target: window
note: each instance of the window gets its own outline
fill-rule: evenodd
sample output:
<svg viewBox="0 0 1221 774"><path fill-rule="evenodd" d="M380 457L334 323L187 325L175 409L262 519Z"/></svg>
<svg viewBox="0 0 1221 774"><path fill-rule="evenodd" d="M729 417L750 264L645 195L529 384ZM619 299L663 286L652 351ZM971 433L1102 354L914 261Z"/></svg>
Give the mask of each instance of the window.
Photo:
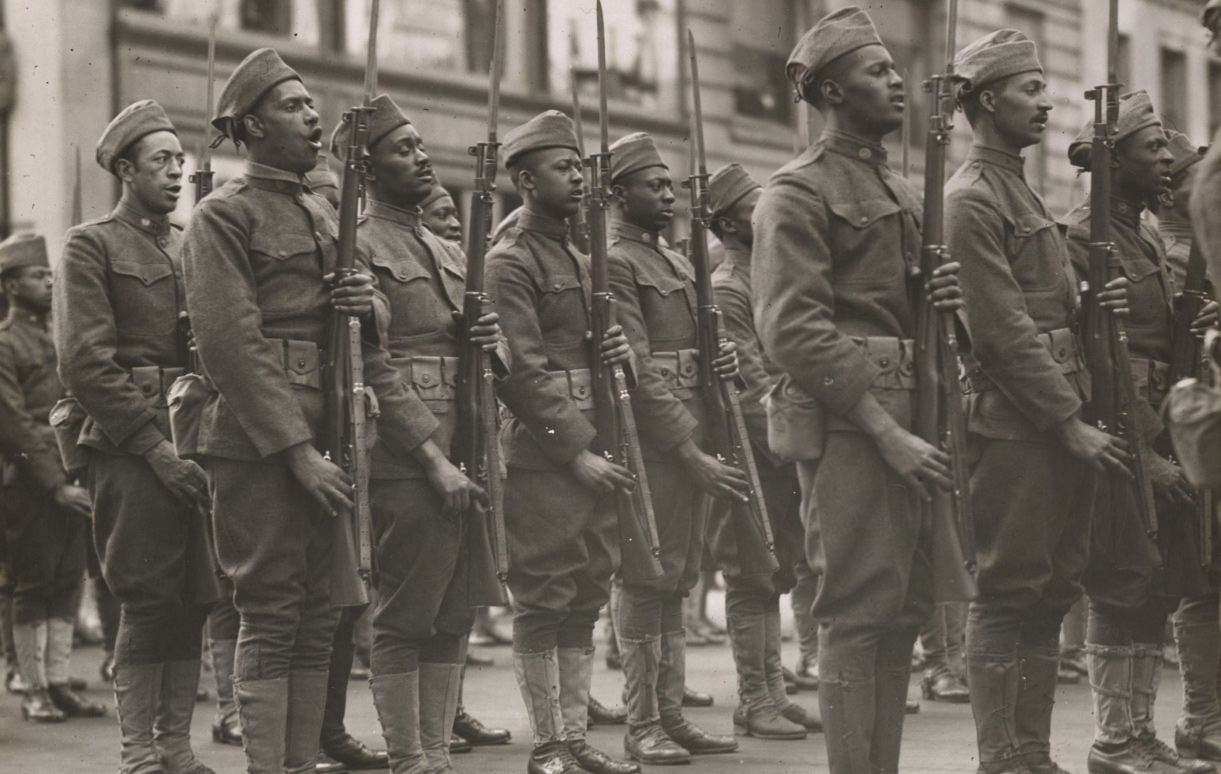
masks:
<svg viewBox="0 0 1221 774"><path fill-rule="evenodd" d="M675 0L606 0L603 4L606 33L606 54L608 94L611 98L636 104L647 109L666 108L668 113L678 106L679 48ZM593 0L546 0L547 35L544 43L547 63L546 83L535 85L537 91L551 90L567 96L574 76L586 104L595 104L597 93L597 33Z"/></svg>
<svg viewBox="0 0 1221 774"><path fill-rule="evenodd" d="M733 3L729 25L733 43L734 83L734 106L736 114L787 124L793 121L793 101L784 66L795 43L795 13L792 0L766 0L765 2Z"/></svg>
<svg viewBox="0 0 1221 774"><path fill-rule="evenodd" d="M1162 48L1160 56L1161 62L1161 114L1166 127L1181 130L1187 129L1187 66L1185 53L1181 49Z"/></svg>
<svg viewBox="0 0 1221 774"><path fill-rule="evenodd" d="M1208 70L1209 86L1209 110L1210 119L1209 132L1212 137L1221 127L1221 61L1210 61Z"/></svg>
<svg viewBox="0 0 1221 774"><path fill-rule="evenodd" d="M168 17L203 24L214 14L218 14L219 24L226 28L256 32L287 38L308 45L319 45L321 38L320 0L121 0L125 6L158 12Z"/></svg>

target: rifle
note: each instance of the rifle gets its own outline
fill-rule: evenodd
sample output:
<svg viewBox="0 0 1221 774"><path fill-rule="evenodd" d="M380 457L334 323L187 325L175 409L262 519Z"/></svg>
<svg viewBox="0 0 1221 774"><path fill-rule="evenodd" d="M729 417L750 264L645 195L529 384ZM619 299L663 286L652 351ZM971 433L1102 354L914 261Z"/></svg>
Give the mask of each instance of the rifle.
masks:
<svg viewBox="0 0 1221 774"><path fill-rule="evenodd" d="M601 346L608 330L616 325L614 298L609 286L606 220L611 198L609 134L606 81L605 34L602 6L598 0L596 11L597 21L601 151L585 160L590 170L589 194L586 200L591 266L592 287L590 361L597 430L605 458L631 471L637 483L632 493L615 490L622 555L620 573L623 580L632 581L660 578L664 573L660 561L660 544L647 475L640 447L626 374L622 365L607 365L602 357Z"/></svg>
<svg viewBox="0 0 1221 774"><path fill-rule="evenodd" d="M336 573L332 579L336 599L357 599L367 604L372 571L369 492L369 462L366 441L366 423L369 399L364 386L361 323L358 317L334 312L329 326L327 347L324 360L324 422L318 446L326 457L342 467L352 482L360 583L352 586L346 574ZM338 280L356 273L356 242L359 206L367 164L367 141L373 100L377 89L377 36L379 0L371 0L367 60L362 104L346 111L342 120L351 125L341 185L338 245L335 276ZM351 553L353 536L351 524L342 515L335 519L334 539Z"/></svg>
<svg viewBox="0 0 1221 774"><path fill-rule="evenodd" d="M476 518L470 533L468 549L472 555L470 586L477 605L502 605L508 603L504 587L507 578L508 560L504 521L499 438L499 421L491 359L481 346L471 340L471 327L486 313L491 301L484 289L485 264L500 146L497 137L502 48L501 27L504 0L497 0L493 33L493 51L490 69L487 140L469 148L469 152L475 159L475 181L466 251L467 255L466 284L459 338L459 363L457 377L456 427L452 444L453 455L460 468L486 491L489 498L488 519ZM475 571L490 567L494 569L494 578Z"/></svg>
<svg viewBox="0 0 1221 774"><path fill-rule="evenodd" d="M195 185L195 207L213 191L213 173L211 165L212 146L208 139L211 129L214 93L216 31L219 17L215 13L210 17L207 66L206 100L201 138L198 153L199 165L195 172L189 177L189 181ZM190 373L200 373L200 364L197 350L191 343L193 338L190 327L188 312L182 311L179 316L179 336L185 348L185 356L178 361L187 363Z"/></svg>
<svg viewBox="0 0 1221 774"><path fill-rule="evenodd" d="M1111 163L1114 146L1113 138L1118 118L1120 85L1117 73L1118 27L1118 0L1109 0L1107 82L1086 92L1086 99L1093 101L1095 115L1091 154L1090 235L1087 282L1082 285L1087 294L1086 315L1086 351L1093 386L1087 417L1101 429L1115 434L1127 441L1132 459L1131 470L1134 480L1136 505L1145 533L1153 541L1158 529L1154 492L1143 461L1144 439L1137 409L1138 396L1133 382L1128 350L1128 338L1123 321L1102 307L1098 299L1108 282L1119 275L1121 269L1111 237ZM1130 483L1113 477L1110 483L1112 491L1125 491Z"/></svg>
<svg viewBox="0 0 1221 774"><path fill-rule="evenodd" d="M582 206L576 215L569 219L570 237L579 250L585 253L589 253L589 227L586 214L589 191L588 187L583 187ZM578 146L579 156L584 160L585 154L581 109L575 67L570 70L572 107L573 111L573 119Z"/></svg>
<svg viewBox="0 0 1221 774"><path fill-rule="evenodd" d="M692 216L689 256L695 270L697 303L697 329L703 397L709 421L710 436L719 460L746 473L750 486L748 503L731 503L736 535L742 555L763 556L764 567L752 568L751 572L772 573L779 569L772 531L756 463L741 408L737 385L718 376L713 366L727 338L722 328L721 312L713 295L707 239L711 218L708 194L709 175L707 170L702 120L702 108L697 54L693 34L688 29L687 39L691 81L693 110L691 115L695 162L685 185L690 191Z"/></svg>
<svg viewBox="0 0 1221 774"><path fill-rule="evenodd" d="M948 0L944 72L933 74L923 86L931 101L927 136L921 258L918 270L912 274L911 290L916 324L914 430L922 439L951 455L953 487L949 493L934 486L929 505L933 535L934 595L938 601L971 600L977 595L974 520L971 506L969 468L967 460L967 428L959 377L957 337L953 313L939 313L930 301L923 285L950 256L944 240L944 199L946 150L951 140L956 99L953 67L958 9L957 0Z"/></svg>

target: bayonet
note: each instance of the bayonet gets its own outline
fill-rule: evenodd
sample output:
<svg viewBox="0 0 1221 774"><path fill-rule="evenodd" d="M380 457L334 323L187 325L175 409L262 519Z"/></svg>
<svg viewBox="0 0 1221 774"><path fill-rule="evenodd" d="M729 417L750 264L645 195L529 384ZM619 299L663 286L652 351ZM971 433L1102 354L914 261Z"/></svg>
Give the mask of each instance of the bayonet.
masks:
<svg viewBox="0 0 1221 774"><path fill-rule="evenodd" d="M195 203L202 201L213 189L213 173L211 164L212 144L209 140L214 107L215 52L218 15L214 13L210 16L206 77L206 100L198 156L198 166L195 172L191 175L190 180L195 186Z"/></svg>

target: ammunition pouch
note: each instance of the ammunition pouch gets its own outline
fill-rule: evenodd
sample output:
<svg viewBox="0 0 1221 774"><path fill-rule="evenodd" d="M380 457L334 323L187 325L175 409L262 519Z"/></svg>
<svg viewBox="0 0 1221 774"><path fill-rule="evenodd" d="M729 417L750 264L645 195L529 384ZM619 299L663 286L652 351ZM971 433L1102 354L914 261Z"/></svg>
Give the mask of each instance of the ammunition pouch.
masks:
<svg viewBox="0 0 1221 774"><path fill-rule="evenodd" d="M1160 406L1168 395L1171 386L1169 382L1169 363L1148 359L1130 356L1129 360L1131 367L1133 386L1137 395L1143 397L1154 407Z"/></svg>
<svg viewBox="0 0 1221 774"><path fill-rule="evenodd" d="M54 431L57 445L64 468L70 475L78 473L87 466L87 455L78 444L88 414L74 397L68 396L57 402L49 414L49 422Z"/></svg>
<svg viewBox="0 0 1221 774"><path fill-rule="evenodd" d="M571 397L577 408L583 411L593 411L595 407L591 370L587 369L575 369L577 370L547 372L550 380Z"/></svg>
<svg viewBox="0 0 1221 774"><path fill-rule="evenodd" d="M1037 335L1038 340L1043 343L1059 367L1060 372L1066 376L1084 370L1085 364L1083 354L1071 328L1062 328ZM995 382L985 374L976 360L968 354L964 356L965 374L965 394L981 393L996 388Z"/></svg>
<svg viewBox="0 0 1221 774"><path fill-rule="evenodd" d="M890 337L852 337L853 342L857 344L866 358L881 370L870 387L871 392L893 390L910 391L916 389L915 368L915 345L913 340Z"/></svg>
<svg viewBox="0 0 1221 774"><path fill-rule="evenodd" d="M403 377L413 388L419 397L434 414L442 414L452 411L451 404L456 403L457 397L457 382L459 366L459 357L413 356L405 358L395 358L390 360Z"/></svg>
<svg viewBox="0 0 1221 774"><path fill-rule="evenodd" d="M699 349L683 349L683 350L664 352L654 352L651 356L669 391L680 400L685 400L694 396L694 390L702 385L701 373L698 365Z"/></svg>
<svg viewBox="0 0 1221 774"><path fill-rule="evenodd" d="M763 400L767 418L768 445L772 453L785 463L818 459L822 456L826 432L825 408L785 373Z"/></svg>

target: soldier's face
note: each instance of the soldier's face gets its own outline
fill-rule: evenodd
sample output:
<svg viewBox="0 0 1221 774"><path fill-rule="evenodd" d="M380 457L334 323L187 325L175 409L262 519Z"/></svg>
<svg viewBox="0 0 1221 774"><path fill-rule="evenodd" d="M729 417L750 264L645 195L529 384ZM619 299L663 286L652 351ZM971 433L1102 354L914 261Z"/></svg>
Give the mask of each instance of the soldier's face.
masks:
<svg viewBox="0 0 1221 774"><path fill-rule="evenodd" d="M562 219L575 215L580 208L584 178L581 172L581 161L576 151L566 148L548 148L534 151L519 179L527 190L532 191L535 202L549 214Z"/></svg>
<svg viewBox="0 0 1221 774"><path fill-rule="evenodd" d="M435 178L431 162L424 148L424 143L414 126L408 124L397 128L376 143L371 152L371 161L378 190L392 199L390 203L402 206L416 206L430 194L435 183Z"/></svg>
<svg viewBox="0 0 1221 774"><path fill-rule="evenodd" d="M739 200L730 211L730 217L742 239L747 244L753 244L753 214L763 192L762 188L756 188Z"/></svg>
<svg viewBox="0 0 1221 774"><path fill-rule="evenodd" d="M629 222L654 233L659 232L668 226L674 216L673 205L675 201L673 190L673 181L669 170L663 167L651 167L630 174L616 187L616 194L622 206L625 219Z"/></svg>
<svg viewBox="0 0 1221 774"><path fill-rule="evenodd" d="M177 136L170 131L160 131L146 136L139 141L128 159L122 159L116 165L116 171L144 208L152 213L162 215L169 214L176 209L182 188L181 182L185 157Z"/></svg>
<svg viewBox="0 0 1221 774"><path fill-rule="evenodd" d="M50 310L52 299L53 276L50 268L34 266L15 269L13 277L4 279L4 289L15 304L28 308L44 311Z"/></svg>
<svg viewBox="0 0 1221 774"><path fill-rule="evenodd" d="M838 82L842 96L842 108L854 129L872 134L884 135L901 127L906 106L902 79L888 50L884 46L873 44L846 55Z"/></svg>
<svg viewBox="0 0 1221 774"><path fill-rule="evenodd" d="M1028 147L1040 143L1046 130L1049 114L1054 107L1047 93L1047 83L1039 72L1029 72L1013 76L986 90L992 93L996 128L999 133L1018 147Z"/></svg>
<svg viewBox="0 0 1221 774"><path fill-rule="evenodd" d="M1118 164L1116 179L1117 186L1132 192L1146 200L1150 200L1168 191L1171 183L1169 172L1173 159L1164 130L1159 126L1148 126L1123 140L1116 146L1116 160Z"/></svg>
<svg viewBox="0 0 1221 774"><path fill-rule="evenodd" d="M322 131L312 98L302 82L294 79L280 83L263 96L253 114L245 116L246 130L251 138L252 156L257 155L256 161L287 171L303 175L315 168L322 145Z"/></svg>
<svg viewBox="0 0 1221 774"><path fill-rule="evenodd" d="M421 219L428 228L441 237L453 242L460 242L462 234L461 223L458 217L458 210L450 195L442 195L423 209Z"/></svg>

